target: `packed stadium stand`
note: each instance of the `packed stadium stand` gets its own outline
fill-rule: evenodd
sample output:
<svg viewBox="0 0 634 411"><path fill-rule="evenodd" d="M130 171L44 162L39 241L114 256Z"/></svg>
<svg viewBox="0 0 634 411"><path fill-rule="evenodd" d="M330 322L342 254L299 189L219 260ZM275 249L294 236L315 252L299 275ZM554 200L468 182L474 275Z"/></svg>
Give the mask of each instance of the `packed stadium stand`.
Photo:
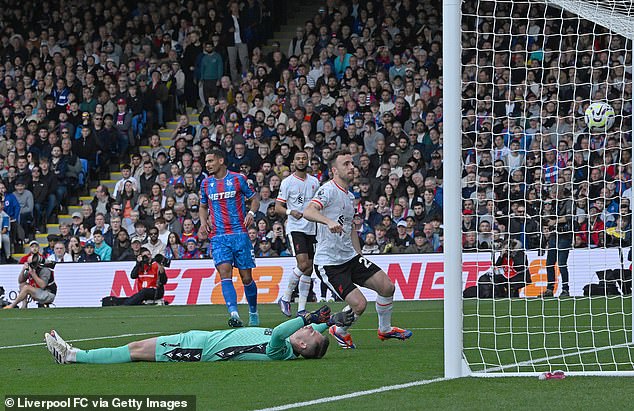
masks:
<svg viewBox="0 0 634 411"><path fill-rule="evenodd" d="M69 1L61 11L56 0L44 2L37 8L5 8L0 25L0 194L4 199L2 262L18 260L38 247L54 257L53 244L63 242L72 261L117 260L134 259L140 244L146 244L148 227L158 226L164 253L170 258L208 258L206 239L197 238L199 187L205 177L204 154L217 146L227 152L230 170L246 174L263 201L254 226L248 231L258 254L259 239L268 237L277 255L290 255L287 240L273 228L283 223L272 208L282 179L291 174L293 153L305 149L311 158L311 173L323 182L328 179L327 161L335 148L348 147L357 167L353 191L358 212L355 222L365 253L437 253L443 250L443 131L441 2L428 0L379 1L335 0L304 3L285 0L214 1L206 2L93 2ZM631 130L631 56L616 46L607 54L543 53L544 46L559 50L561 40L572 46L588 27L571 27L570 37L550 36L548 46L530 40L536 22L517 24L483 19L475 24L479 33L463 34L467 50L514 50L507 53L475 52L464 55L463 158L463 229L465 250L491 249L495 232L511 232L526 249L544 248L549 235L545 219L556 211L557 191L547 191L550 182L566 182L575 200L574 247L599 247L631 240L629 192L631 188L631 152L612 149L631 145L631 131L598 136L585 134L583 122L574 122L590 101L618 94L612 103L622 121L615 129ZM548 66L563 61L589 84L584 93L574 92L564 77L544 91L536 85L549 75ZM552 101L572 93L579 99L564 107ZM495 31L503 44L487 44L487 33Z"/></svg>

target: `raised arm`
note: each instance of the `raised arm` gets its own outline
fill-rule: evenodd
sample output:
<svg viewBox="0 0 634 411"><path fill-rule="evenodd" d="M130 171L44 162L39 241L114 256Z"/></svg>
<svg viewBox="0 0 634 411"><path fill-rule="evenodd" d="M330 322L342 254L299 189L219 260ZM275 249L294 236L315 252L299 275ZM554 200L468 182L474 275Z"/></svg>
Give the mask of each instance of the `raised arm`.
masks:
<svg viewBox="0 0 634 411"><path fill-rule="evenodd" d="M271 340L269 344L269 349L273 351L284 347L288 338L299 329L307 325L311 325L316 330L321 333L325 331L330 324L331 318L331 310L326 304L317 310L292 319L288 320L274 328L271 336ZM341 321L341 317L336 319L332 321Z"/></svg>
<svg viewBox="0 0 634 411"><path fill-rule="evenodd" d="M284 347L286 343L286 339L290 337L294 333L305 325L302 317L297 317L292 319L291 319L284 322L275 327L273 330L269 344L269 349L274 351Z"/></svg>

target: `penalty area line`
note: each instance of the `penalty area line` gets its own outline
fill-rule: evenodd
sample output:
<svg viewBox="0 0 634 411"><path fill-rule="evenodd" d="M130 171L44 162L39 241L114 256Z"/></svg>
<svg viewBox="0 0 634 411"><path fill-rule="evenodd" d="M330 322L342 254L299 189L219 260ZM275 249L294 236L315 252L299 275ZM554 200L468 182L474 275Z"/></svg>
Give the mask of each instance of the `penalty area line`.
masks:
<svg viewBox="0 0 634 411"><path fill-rule="evenodd" d="M117 335L110 336L94 337L78 339L71 340L67 340L67 342L77 342L90 341L110 339L130 337L132 336L155 335L161 334L158 332L144 332L142 333L133 333ZM38 343L33 343L16 345L4 346L0 346L0 350L4 349L21 348L37 346L42 346L47 345L43 342Z"/></svg>
<svg viewBox="0 0 634 411"><path fill-rule="evenodd" d="M405 389L413 387L426 385L449 380L449 378L440 377L434 379L414 381L407 383L380 387L375 389L360 391L334 396L321 398L313 400L282 405L255 410L256 411L278 411L309 406L326 403L369 395L390 391Z"/></svg>

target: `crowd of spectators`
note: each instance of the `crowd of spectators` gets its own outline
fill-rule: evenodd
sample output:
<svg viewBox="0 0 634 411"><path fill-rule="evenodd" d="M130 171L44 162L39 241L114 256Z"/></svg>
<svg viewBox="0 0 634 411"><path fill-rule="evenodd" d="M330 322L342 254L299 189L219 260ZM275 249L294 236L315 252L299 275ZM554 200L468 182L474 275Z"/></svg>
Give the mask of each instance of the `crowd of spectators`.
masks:
<svg viewBox="0 0 634 411"><path fill-rule="evenodd" d="M261 207L249 234L258 256L289 255L282 217L275 213L274 204L281 181L293 171L291 161L296 150L305 150L311 159L310 172L323 182L328 179L327 163L333 150L344 146L351 150L356 167L353 188L357 213L354 220L365 253L435 253L443 251L443 198L442 23L440 2L429 0L327 0L297 31L287 50L262 47L262 39L270 37L286 2L259 0L124 4L107 0L89 4L71 0L62 11L55 1L3 10L0 38L0 135L0 191L4 258L10 257L8 243L27 243L73 201L86 182L105 177L112 166L123 162L121 179L113 190L99 183L94 199L72 215L72 223L60 223L60 235L49 235L50 247L42 251L60 261L133 260L143 247L171 258L201 258L209 256L206 239L197 238L199 186L205 177L204 154L216 146L227 151L230 170L245 173L261 197ZM481 1L465 3L463 46L463 239L465 251L493 248L497 233L509 233L527 249L546 248L551 234L557 229L573 233L575 247L619 245L631 240L629 197L631 182L631 56L623 38L602 35L600 29L539 5ZM617 109L618 122L609 133L587 133L582 113L589 101L606 99ZM173 118L179 122L172 135L173 146L164 147L157 131ZM511 11L531 19L505 18ZM568 224L555 217L568 216Z"/></svg>
<svg viewBox="0 0 634 411"><path fill-rule="evenodd" d="M463 171L463 245L465 249L478 250L495 248L496 233L507 233L526 249L533 250L630 246L632 241L631 185L632 181L632 69L631 42L620 36L610 34L607 29L556 8L530 2L486 2L468 3L465 8L463 43ZM588 129L583 115L591 102L607 102L615 109L616 121L612 129Z"/></svg>

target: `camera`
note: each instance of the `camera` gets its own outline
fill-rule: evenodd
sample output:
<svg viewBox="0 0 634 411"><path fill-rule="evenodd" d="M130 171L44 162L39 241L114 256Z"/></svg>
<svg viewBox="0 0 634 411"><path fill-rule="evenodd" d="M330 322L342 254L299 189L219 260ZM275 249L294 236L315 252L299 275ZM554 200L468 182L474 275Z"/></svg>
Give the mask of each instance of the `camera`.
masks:
<svg viewBox="0 0 634 411"><path fill-rule="evenodd" d="M29 268L35 270L36 272L40 270L42 268L48 268L52 270L56 267L56 262L43 260L39 255L34 255L31 259L31 260L28 264Z"/></svg>
<svg viewBox="0 0 634 411"><path fill-rule="evenodd" d="M29 268L36 270L36 269L40 267L41 263L43 262L42 259L39 254L34 254L28 263Z"/></svg>
<svg viewBox="0 0 634 411"><path fill-rule="evenodd" d="M171 260L166 258L166 257L161 254L157 254L154 258L153 261L157 262L158 263L164 267L169 268L171 263Z"/></svg>

